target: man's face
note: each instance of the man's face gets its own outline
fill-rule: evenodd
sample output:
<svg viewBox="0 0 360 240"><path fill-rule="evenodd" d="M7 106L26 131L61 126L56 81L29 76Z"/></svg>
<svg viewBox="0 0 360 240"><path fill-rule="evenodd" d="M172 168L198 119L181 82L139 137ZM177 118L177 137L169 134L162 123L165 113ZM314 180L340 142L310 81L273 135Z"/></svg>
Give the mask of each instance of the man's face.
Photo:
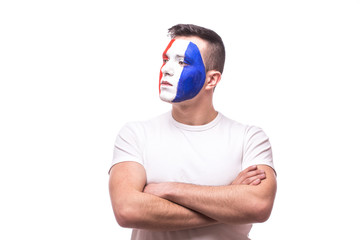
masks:
<svg viewBox="0 0 360 240"><path fill-rule="evenodd" d="M172 39L163 53L163 65L160 71L159 87L160 97L163 101L170 102L180 102L191 99L199 93L204 84L206 75L205 68L199 48L195 43L185 39Z"/></svg>

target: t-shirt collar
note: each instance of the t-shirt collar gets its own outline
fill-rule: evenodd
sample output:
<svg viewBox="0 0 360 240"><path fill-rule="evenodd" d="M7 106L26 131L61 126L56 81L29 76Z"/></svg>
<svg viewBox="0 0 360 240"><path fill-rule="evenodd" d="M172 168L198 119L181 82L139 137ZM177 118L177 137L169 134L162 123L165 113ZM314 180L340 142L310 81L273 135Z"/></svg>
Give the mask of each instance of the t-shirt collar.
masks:
<svg viewBox="0 0 360 240"><path fill-rule="evenodd" d="M177 127L178 128L188 131L205 131L212 128L218 124L222 117L222 115L219 111L216 117L210 122L204 125L189 125L181 123L175 120L172 115L170 110L169 114L171 123Z"/></svg>

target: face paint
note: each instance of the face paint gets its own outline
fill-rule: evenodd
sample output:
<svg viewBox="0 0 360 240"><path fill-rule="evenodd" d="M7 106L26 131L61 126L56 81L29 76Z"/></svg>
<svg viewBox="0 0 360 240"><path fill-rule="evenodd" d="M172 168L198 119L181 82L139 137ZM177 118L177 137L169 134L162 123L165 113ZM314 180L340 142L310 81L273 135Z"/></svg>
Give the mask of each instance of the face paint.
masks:
<svg viewBox="0 0 360 240"><path fill-rule="evenodd" d="M199 93L204 84L206 75L205 68L199 49L194 43L187 40L177 39L179 40L172 39L163 54L164 65L161 68L159 82L159 91L161 99L167 102L180 102L191 99Z"/></svg>

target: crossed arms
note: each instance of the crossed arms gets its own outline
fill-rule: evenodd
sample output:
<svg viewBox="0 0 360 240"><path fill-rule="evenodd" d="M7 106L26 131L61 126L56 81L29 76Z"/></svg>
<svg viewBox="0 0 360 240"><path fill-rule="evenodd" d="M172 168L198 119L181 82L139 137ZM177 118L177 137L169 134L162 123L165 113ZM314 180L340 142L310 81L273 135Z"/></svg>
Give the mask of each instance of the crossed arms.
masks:
<svg viewBox="0 0 360 240"><path fill-rule="evenodd" d="M211 225L219 223L240 224L260 222L264 222L269 218L272 208L276 192L276 179L275 174L272 168L264 165L252 166L239 173L236 179L229 186L203 186L181 183L168 182L164 183L150 184L146 185L146 174L145 170L141 164L134 162L122 162L113 166L110 173L109 187L111 200L116 219L120 226L124 227L155 230L167 231L187 229Z"/></svg>

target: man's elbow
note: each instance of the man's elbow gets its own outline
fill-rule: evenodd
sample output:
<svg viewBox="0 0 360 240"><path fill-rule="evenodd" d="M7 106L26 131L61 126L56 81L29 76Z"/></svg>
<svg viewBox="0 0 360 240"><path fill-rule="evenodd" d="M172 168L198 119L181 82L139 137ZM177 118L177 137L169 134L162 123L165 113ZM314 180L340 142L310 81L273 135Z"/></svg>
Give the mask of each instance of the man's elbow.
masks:
<svg viewBox="0 0 360 240"><path fill-rule="evenodd" d="M138 219L137 216L138 215L137 210L130 206L122 206L115 209L114 210L115 217L117 222L121 227L128 228L133 228L136 226L137 220Z"/></svg>
<svg viewBox="0 0 360 240"><path fill-rule="evenodd" d="M261 223L266 222L270 217L272 209L272 202L258 201L253 201L250 205L249 204L244 212L244 210L243 206L238 208L240 209L234 211L234 215L231 216L231 218L223 219L219 219L219 221L232 224L244 224Z"/></svg>
<svg viewBox="0 0 360 240"><path fill-rule="evenodd" d="M273 205L273 203L271 202L265 202L266 201L258 203L254 211L254 222L257 223L262 223L267 221L270 217L272 211Z"/></svg>

